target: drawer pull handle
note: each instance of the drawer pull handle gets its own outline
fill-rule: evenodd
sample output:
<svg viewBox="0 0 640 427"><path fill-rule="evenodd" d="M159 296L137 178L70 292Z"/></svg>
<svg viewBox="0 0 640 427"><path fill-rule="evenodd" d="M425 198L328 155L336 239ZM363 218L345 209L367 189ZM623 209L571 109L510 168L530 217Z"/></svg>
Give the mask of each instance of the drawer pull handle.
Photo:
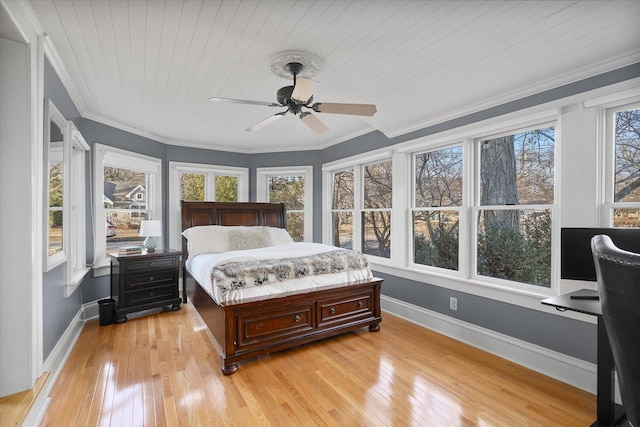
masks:
<svg viewBox="0 0 640 427"><path fill-rule="evenodd" d="M154 296L154 292L150 292L149 295L150 296Z"/></svg>
<svg viewBox="0 0 640 427"><path fill-rule="evenodd" d="M301 316L297 315L294 317L295 322L299 322L301 318L299 317Z"/></svg>
<svg viewBox="0 0 640 427"><path fill-rule="evenodd" d="M149 281L154 281L154 276L150 276Z"/></svg>
<svg viewBox="0 0 640 427"><path fill-rule="evenodd" d="M357 306L359 307L357 308L361 308L363 307L363 303L362 301L358 301Z"/></svg>
<svg viewBox="0 0 640 427"><path fill-rule="evenodd" d="M256 325L256 329L258 329L258 330L262 328L263 324L261 323L257 323Z"/></svg>
<svg viewBox="0 0 640 427"><path fill-rule="evenodd" d="M335 314L336 310L334 307L331 307L329 311L330 313L331 314Z"/></svg>
<svg viewBox="0 0 640 427"><path fill-rule="evenodd" d="M149 266L153 266L154 264L154 262L150 262L149 265Z"/></svg>

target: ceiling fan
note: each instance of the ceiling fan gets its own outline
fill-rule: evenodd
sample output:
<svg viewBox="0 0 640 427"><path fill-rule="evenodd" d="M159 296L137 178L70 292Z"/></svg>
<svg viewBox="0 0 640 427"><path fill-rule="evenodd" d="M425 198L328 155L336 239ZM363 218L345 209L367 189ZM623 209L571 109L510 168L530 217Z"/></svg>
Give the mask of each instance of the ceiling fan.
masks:
<svg viewBox="0 0 640 427"><path fill-rule="evenodd" d="M305 66L299 62L289 62L284 66L293 77L293 85L280 88L276 96L277 102L268 102L216 97L211 97L210 101L218 103L235 103L287 108L285 111L279 112L265 119L246 129L246 131L256 131L283 117L289 112L295 115L299 115L300 119L312 130L318 134L326 132L329 128L310 112L366 116L373 116L377 110L375 104L356 104L334 103L313 103L312 79L297 77ZM303 111L307 109L312 111Z"/></svg>

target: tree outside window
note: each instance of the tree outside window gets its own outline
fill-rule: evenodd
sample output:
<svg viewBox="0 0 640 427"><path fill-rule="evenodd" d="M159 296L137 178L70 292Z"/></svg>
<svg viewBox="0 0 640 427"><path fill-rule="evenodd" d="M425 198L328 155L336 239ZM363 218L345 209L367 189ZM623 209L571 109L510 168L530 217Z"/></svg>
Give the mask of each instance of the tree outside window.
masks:
<svg viewBox="0 0 640 427"><path fill-rule="evenodd" d="M615 113L615 135L614 196L613 223L614 227L640 227L640 109L621 110Z"/></svg>
<svg viewBox="0 0 640 427"><path fill-rule="evenodd" d="M368 164L363 167L363 208L361 213L362 217L362 232L361 236L362 248L362 253L383 257L390 258L391 221L392 187L392 161L388 160L383 162Z"/></svg>
<svg viewBox="0 0 640 427"><path fill-rule="evenodd" d="M353 221L354 199L354 173L353 169L333 173L332 213L332 227L333 245L338 247L352 249L353 247Z"/></svg>
<svg viewBox="0 0 640 427"><path fill-rule="evenodd" d="M462 145L414 155L414 188L413 231L413 263L453 270L458 270L459 260L459 235L460 209L462 205L463 187L463 156Z"/></svg>
<svg viewBox="0 0 640 427"><path fill-rule="evenodd" d="M552 211L554 200L554 169L555 127L546 127L512 134L491 139L478 141L480 157L480 203L477 220L477 274L502 279L547 287L551 286L551 245Z"/></svg>
<svg viewBox="0 0 640 427"><path fill-rule="evenodd" d="M293 240L299 242L304 241L304 214L305 192L305 175L294 175L278 176L272 175L267 177L268 183L268 198L269 202L275 202L284 203L287 214L287 229Z"/></svg>

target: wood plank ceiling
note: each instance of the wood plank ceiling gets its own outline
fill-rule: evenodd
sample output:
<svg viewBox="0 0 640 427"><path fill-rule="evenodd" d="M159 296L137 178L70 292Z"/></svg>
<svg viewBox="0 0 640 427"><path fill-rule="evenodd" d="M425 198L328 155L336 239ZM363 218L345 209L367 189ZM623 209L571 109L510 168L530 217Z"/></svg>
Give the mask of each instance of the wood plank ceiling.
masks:
<svg viewBox="0 0 640 427"><path fill-rule="evenodd" d="M390 137L640 61L640 1L378 1L214 1L180 0L156 1L122 0L102 1L30 0L29 4L48 37L47 44L58 58L52 61L83 117L173 144L243 152L264 152L323 148L376 129ZM291 114L254 133L244 129L283 109L252 105L210 103L210 96L276 101L276 90L293 82L273 75L267 64L276 53L291 50L310 52L321 59L324 67L314 76L314 101L321 102L376 103L379 112L373 117L316 114L330 130L318 136Z"/></svg>

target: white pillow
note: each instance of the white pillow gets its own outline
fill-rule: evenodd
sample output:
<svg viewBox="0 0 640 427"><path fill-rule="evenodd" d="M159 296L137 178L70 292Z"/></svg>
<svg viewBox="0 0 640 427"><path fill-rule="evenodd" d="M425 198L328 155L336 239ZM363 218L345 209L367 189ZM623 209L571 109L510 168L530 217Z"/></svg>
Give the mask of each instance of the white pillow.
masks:
<svg viewBox="0 0 640 427"><path fill-rule="evenodd" d="M244 250L260 248L272 246L271 237L268 227L262 227L258 226L254 227L243 227L240 226L236 227L231 227L228 233L229 245L230 250Z"/></svg>
<svg viewBox="0 0 640 427"><path fill-rule="evenodd" d="M201 254L212 253L221 253L229 250L229 244L228 227L215 225L208 226L197 226L189 228L183 231L182 234L187 240L188 257L194 257Z"/></svg>
<svg viewBox="0 0 640 427"><path fill-rule="evenodd" d="M289 234L286 229L274 227L269 227L270 237L271 235L271 242L273 246L288 243L292 243L293 241L292 237Z"/></svg>

